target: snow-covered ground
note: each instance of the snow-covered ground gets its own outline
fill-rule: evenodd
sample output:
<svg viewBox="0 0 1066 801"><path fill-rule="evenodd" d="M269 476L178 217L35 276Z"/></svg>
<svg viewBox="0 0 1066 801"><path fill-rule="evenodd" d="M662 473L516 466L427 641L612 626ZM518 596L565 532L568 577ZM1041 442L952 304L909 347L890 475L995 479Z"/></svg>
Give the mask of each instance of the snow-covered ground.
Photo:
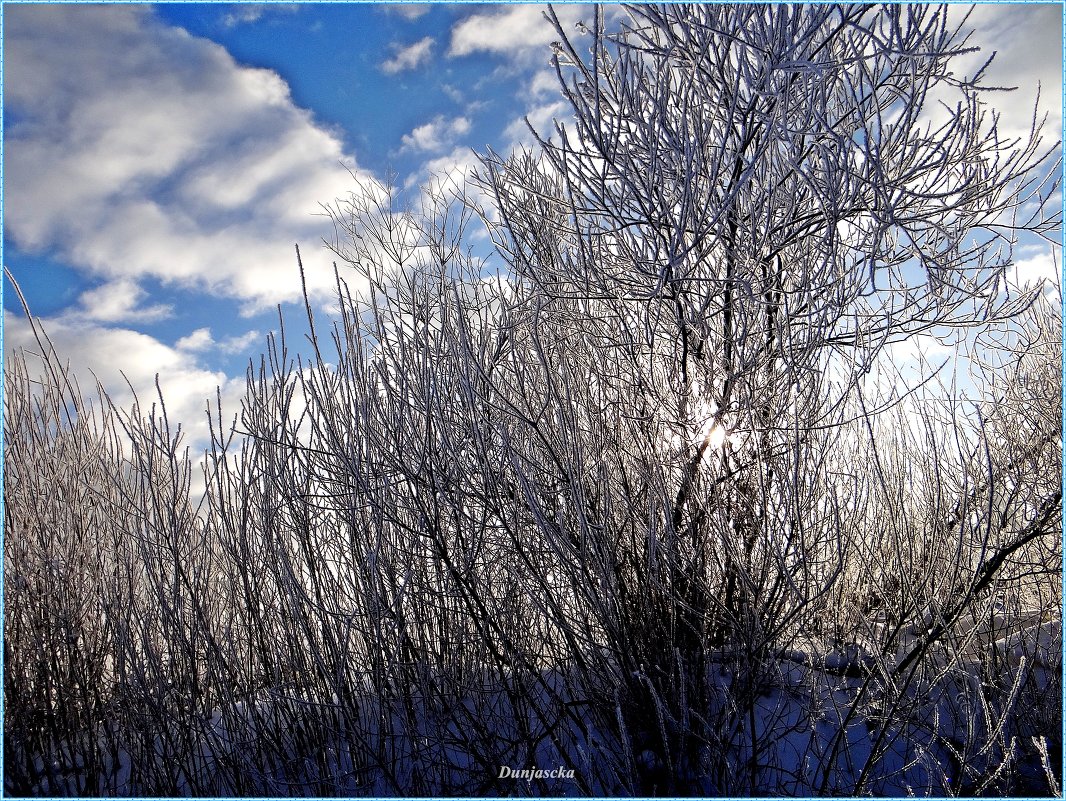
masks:
<svg viewBox="0 0 1066 801"><path fill-rule="evenodd" d="M61 796L215 795L220 796L370 796L462 794L535 796L628 795L653 791L662 760L640 731L623 740L611 724L611 709L590 715L583 701L578 682L555 670L468 684L464 698L388 687L377 693L369 686L343 700L292 687L269 690L175 721L173 728L148 737L106 721L48 754L35 754L32 786L6 790ZM1036 732L1025 705L1056 689L1062 666L1061 621L1038 622L993 642L983 654L970 639L954 655L946 648L919 671L891 673L921 632L902 639L900 653L883 659L860 643L822 645L780 653L746 703L737 689L750 686L750 671L726 651L710 655L707 721L715 723L697 760L675 784L697 795L837 795L944 796L998 791L997 776L1014 767L1032 794L1052 793L1048 772L1057 773L1055 748ZM995 687L993 674L1017 679ZM8 742L7 757L18 756L17 744ZM652 784L634 784L633 776L641 776Z"/></svg>

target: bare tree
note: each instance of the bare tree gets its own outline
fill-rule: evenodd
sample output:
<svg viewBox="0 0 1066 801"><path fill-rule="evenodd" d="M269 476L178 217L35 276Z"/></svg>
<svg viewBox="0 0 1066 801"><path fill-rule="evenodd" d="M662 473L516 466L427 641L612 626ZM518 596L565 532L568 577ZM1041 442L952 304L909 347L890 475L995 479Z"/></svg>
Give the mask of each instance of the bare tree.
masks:
<svg viewBox="0 0 1066 801"><path fill-rule="evenodd" d="M633 399L624 416L644 425L606 453L647 454L668 431L679 443L674 472L650 487L645 465L595 461L612 474L635 531L618 550L634 567L603 576L615 607L608 629L627 664L623 678L634 721L659 721L653 763L666 776L685 775L710 732L688 722L705 701L705 661L714 645L742 648L738 672L758 672L797 621L809 621L843 576L859 522L849 508L863 491L850 485L833 451L855 445L852 420L870 426L898 394L869 378L886 346L923 334L989 326L1022 313L1034 296L1007 298L1003 280L1019 230L1050 236L1061 220L1044 202L1055 190L1053 156L1059 143L1042 144L1037 120L1027 141L1006 141L985 98L980 75L956 76L949 65L971 49L943 8L924 6L635 6L620 34L606 34L598 13L587 51L553 18L559 41L554 63L574 118L557 126L536 157L487 158L485 185L500 212L493 239L540 314L565 316L566 362L580 360L581 343L610 354L607 372L592 371L593 380ZM967 559L955 561L956 582L935 591L961 592L944 620L900 664L907 668L986 588L1014 548L1053 533L1060 496L1046 489L1031 508L1030 527L1006 542L982 529ZM618 525L587 492L576 498L583 524L614 532ZM934 547L952 549L952 511L940 508ZM854 471L878 469L878 441L871 440ZM921 531L909 520L894 537L900 550ZM750 784L735 791L756 791L757 744L752 740ZM749 736L755 738L754 697L735 706L749 714ZM757 693L758 677L748 674L734 692ZM602 399L588 399L573 416L604 408ZM954 504L971 504L964 486ZM1053 441L1042 431L1036 449ZM925 570L939 564L925 553Z"/></svg>

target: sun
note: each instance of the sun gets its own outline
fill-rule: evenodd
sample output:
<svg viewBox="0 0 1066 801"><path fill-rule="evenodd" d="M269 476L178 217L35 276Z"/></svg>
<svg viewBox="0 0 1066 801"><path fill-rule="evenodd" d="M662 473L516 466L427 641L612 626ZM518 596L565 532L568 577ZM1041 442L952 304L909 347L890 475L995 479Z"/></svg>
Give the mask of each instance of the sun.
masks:
<svg viewBox="0 0 1066 801"><path fill-rule="evenodd" d="M696 408L696 420L699 421L696 428L697 436L697 444L705 445L713 450L721 450L727 442L732 439L730 429L722 423L717 412L717 407L713 402L701 401Z"/></svg>
<svg viewBox="0 0 1066 801"><path fill-rule="evenodd" d="M707 432L705 433L704 440L710 448L717 450L721 449L725 444L729 436L729 432L722 426L717 424L712 424Z"/></svg>

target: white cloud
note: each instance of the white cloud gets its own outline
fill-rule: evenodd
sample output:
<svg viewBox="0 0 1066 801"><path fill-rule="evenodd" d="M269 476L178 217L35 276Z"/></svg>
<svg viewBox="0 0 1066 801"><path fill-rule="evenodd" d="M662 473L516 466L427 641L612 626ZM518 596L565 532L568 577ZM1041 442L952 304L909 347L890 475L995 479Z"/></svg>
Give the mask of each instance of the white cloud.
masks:
<svg viewBox="0 0 1066 801"><path fill-rule="evenodd" d="M476 154L470 148L460 146L445 154L429 160L422 165L418 172L409 176L405 183L405 188L410 188L420 181L430 194L434 194L443 188L463 186L473 171L480 163ZM472 198L481 198L470 186L469 193Z"/></svg>
<svg viewBox="0 0 1066 801"><path fill-rule="evenodd" d="M5 104L18 118L5 132L5 230L17 245L29 251L52 250L73 266L110 282L134 282L147 275L168 283L237 297L250 312L300 297L293 243L303 242L309 290L317 300L330 297L333 277L327 254L315 246L333 230L320 215L320 205L350 191L351 177L340 162L351 162L338 138L293 104L287 85L274 72L240 66L222 47L161 23L147 6L27 5L5 9Z"/></svg>
<svg viewBox="0 0 1066 801"><path fill-rule="evenodd" d="M183 435L182 447L188 447L193 465L190 496L195 504L206 489L201 466L205 463L204 451L211 443L206 411L209 401L213 410L219 395L224 422L227 426L240 411L246 388L244 377L230 378L225 373L207 370L199 365L194 354L170 347L149 336L129 329L104 327L68 316L39 320L62 362L71 365L73 375L85 397L95 404L97 379L118 408L128 412L132 407L135 392L143 417L160 404L156 385L157 375L173 437L179 424ZM30 354L41 352L25 316L4 311L4 357L8 360L17 349L25 349L31 379L36 378L41 361Z"/></svg>
<svg viewBox="0 0 1066 801"><path fill-rule="evenodd" d="M440 90L450 99L457 104L463 104L465 101L465 97L462 91L454 86L446 83L440 84Z"/></svg>
<svg viewBox="0 0 1066 801"><path fill-rule="evenodd" d="M519 118L512 121L505 130L505 135L511 140L514 145L523 145L532 146L535 140L529 129L529 125L544 139L550 139L555 133L554 120L564 118L564 112L571 108L564 100L533 107L527 113L525 118ZM527 126L526 117L529 123Z"/></svg>
<svg viewBox="0 0 1066 801"><path fill-rule="evenodd" d="M958 355L958 348L954 344L928 334L916 334L902 341L889 344L885 349L892 363L900 365L910 362L919 362L926 360L939 363L947 359L952 359Z"/></svg>
<svg viewBox="0 0 1066 801"><path fill-rule="evenodd" d="M426 62L430 58L434 42L433 37L428 36L406 47L402 47L394 44L395 55L381 64L380 69L387 74L395 74L410 69L414 69Z"/></svg>
<svg viewBox="0 0 1066 801"><path fill-rule="evenodd" d="M176 342L175 347L180 351L185 351L198 352L208 350L214 343L214 341L209 328L205 327L194 330L191 334L181 338Z"/></svg>
<svg viewBox="0 0 1066 801"><path fill-rule="evenodd" d="M554 69L543 69L537 71L530 82L529 94L535 98L542 98L548 95L559 95L559 79Z"/></svg>
<svg viewBox="0 0 1066 801"><path fill-rule="evenodd" d="M981 46L981 51L959 58L957 71L969 73L980 67L993 51L997 53L982 82L987 86L1017 87L1015 91L987 94L984 99L1001 113L1000 130L1009 137L1027 137L1032 119L1038 84L1040 89L1040 111L1049 115L1043 133L1045 144L1051 144L1061 136L1062 118L1062 5L1047 3L1028 3L1019 5L980 4L973 7L965 27L975 29L970 43ZM949 6L949 18L958 23L971 6Z"/></svg>
<svg viewBox="0 0 1066 801"><path fill-rule="evenodd" d="M251 330L242 335L238 335L225 338L219 343L219 349L223 352L229 354L237 354L246 350L260 339L261 335L259 331L255 330Z"/></svg>
<svg viewBox="0 0 1066 801"><path fill-rule="evenodd" d="M944 387L954 384L957 390L968 394L973 388L971 373L974 368L972 338L968 340L963 332L946 332L940 337L925 333L912 335L905 340L886 345L879 355L869 379L881 390L901 393L918 387L934 376L922 392L942 393Z"/></svg>
<svg viewBox="0 0 1066 801"><path fill-rule="evenodd" d="M404 184L405 190L419 185L425 199L431 204L441 199L463 198L464 202L468 201L480 205L490 219L496 219L495 201L490 192L486 193L479 184L471 182L473 174L481 168L480 158L472 148L459 146L448 153L429 160L422 164L418 171L408 176ZM489 245L488 231L482 226L476 225L467 229L471 243Z"/></svg>
<svg viewBox="0 0 1066 801"><path fill-rule="evenodd" d="M231 28L243 24L248 24L256 22L262 17L265 9L265 5L261 3L254 3L250 4L243 4L232 6L235 10L227 14L223 18L223 24L227 27Z"/></svg>
<svg viewBox="0 0 1066 801"><path fill-rule="evenodd" d="M443 115L439 115L430 122L417 127L410 133L402 136L402 150L430 152L443 150L450 145L459 137L469 132L471 125L469 120L465 117L458 117L448 120Z"/></svg>
<svg viewBox="0 0 1066 801"><path fill-rule="evenodd" d="M292 13L298 11L298 4L294 3L243 3L229 5L232 10L221 19L226 28L232 28L244 24L252 24L259 21L268 10L275 11L284 11Z"/></svg>
<svg viewBox="0 0 1066 801"><path fill-rule="evenodd" d="M1061 267L1058 257L1058 253L1049 247L1024 258L1016 259L1007 276L1009 282L1012 286L1022 289L1044 286L1042 296L1050 302L1057 302L1060 293L1061 281Z"/></svg>
<svg viewBox="0 0 1066 801"><path fill-rule="evenodd" d="M400 0L400 2L392 2L385 5L385 9L390 12L398 15L409 21L415 21L425 15L430 9L430 3L425 3L409 2L406 0Z"/></svg>
<svg viewBox="0 0 1066 801"><path fill-rule="evenodd" d="M133 279L121 279L108 282L100 286L82 293L79 299L80 307L74 313L79 314L90 320L105 322L148 322L166 318L172 315L172 307L163 303L145 307L138 306L147 294Z"/></svg>
<svg viewBox="0 0 1066 801"><path fill-rule="evenodd" d="M174 345L177 350L185 352L205 352L211 350L215 350L228 354L239 354L260 339L260 331L252 330L243 334L224 338L220 341L216 341L207 326L195 330L188 335L179 339Z"/></svg>
<svg viewBox="0 0 1066 801"><path fill-rule="evenodd" d="M127 329L106 327L69 318L52 318L41 321L61 360L71 364L82 390L91 397L97 376L119 408L129 408L132 398L126 379L136 392L145 413L157 399L155 384L157 373L171 424L180 421L194 454L208 444L209 436L205 410L208 399L214 399L217 387L223 392L223 412L239 411L239 401L244 391L244 380L229 378L223 373L203 369L191 353L170 347L147 335ZM28 322L22 315L4 312L5 358L19 348L39 352Z"/></svg>
<svg viewBox="0 0 1066 801"><path fill-rule="evenodd" d="M519 58L528 58L538 53L547 61L548 51L544 48L558 37L552 25L544 16L545 6L516 4L505 9L473 14L455 25L452 29L448 55L453 56L464 56L480 51L497 53ZM557 15L566 30L573 30L577 22L592 13L590 7L578 5L554 6Z"/></svg>

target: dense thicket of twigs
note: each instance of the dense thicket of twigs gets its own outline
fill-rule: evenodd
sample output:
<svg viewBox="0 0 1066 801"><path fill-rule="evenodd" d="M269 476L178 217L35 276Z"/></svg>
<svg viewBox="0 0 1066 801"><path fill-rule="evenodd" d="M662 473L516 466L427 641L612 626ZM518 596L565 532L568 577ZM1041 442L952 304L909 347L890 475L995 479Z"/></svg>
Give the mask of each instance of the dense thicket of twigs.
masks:
<svg viewBox="0 0 1066 801"><path fill-rule="evenodd" d="M475 185L427 190L418 209L402 208L390 189L369 184L328 208L337 226L337 307L297 346L279 330L249 377L237 424L215 403L203 503L189 502L191 462L162 399L118 410L102 391L90 403L40 331L40 354L18 354L5 365L5 788L9 794L466 794L1059 793L1061 745L1061 321L1047 298L1006 288L1016 234L1055 235L1047 142L1004 142L975 82L949 69L964 48L937 7L725 6L633 7L621 34L605 35L598 15L574 43L560 27L555 61L573 116L533 153L485 157ZM958 386L925 364L918 380L893 369L892 346L918 337L955 337L973 369ZM574 767L574 780L499 780L500 767ZM957 104L940 117L934 99Z"/></svg>

